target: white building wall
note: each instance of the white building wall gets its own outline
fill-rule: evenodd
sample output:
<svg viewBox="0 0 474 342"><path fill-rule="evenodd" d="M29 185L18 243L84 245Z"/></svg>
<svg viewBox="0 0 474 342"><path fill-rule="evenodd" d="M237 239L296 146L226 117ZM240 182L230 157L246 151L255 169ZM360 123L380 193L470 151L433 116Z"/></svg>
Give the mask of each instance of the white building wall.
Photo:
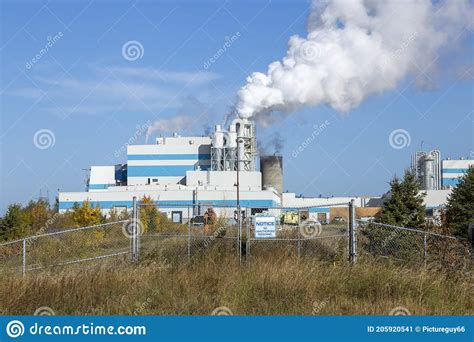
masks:
<svg viewBox="0 0 474 342"><path fill-rule="evenodd" d="M202 186L235 188L237 179L237 171L188 171L186 174L186 186ZM239 184L242 189L258 191L261 190L261 173L257 171L247 172L239 172Z"/></svg>
<svg viewBox="0 0 474 342"><path fill-rule="evenodd" d="M111 209L116 208L121 210L124 207L131 208L133 203L133 197L139 199L146 195L151 197L155 202L161 211L165 212L170 214L172 210L183 210L183 217L187 217L187 206L195 205L199 204L204 207L210 207L229 206L234 209L228 209L233 211L236 206L236 193L235 188L230 191L224 190L192 189L153 190L148 186L132 190L131 187L116 187L103 192L63 192L59 194L59 206L60 212L64 212L72 208L75 202L80 203L87 200L94 206L100 206L105 214ZM272 191L240 191L240 203L242 207L272 207L280 205L280 200L278 195ZM127 188L126 191L119 191L118 188Z"/></svg>
<svg viewBox="0 0 474 342"><path fill-rule="evenodd" d="M132 145L127 147L127 163L128 167L127 172L128 176L127 179L129 185L139 185L155 183L162 184L174 184L185 181L186 171L197 170L207 170L211 164L210 158L211 138L207 137L163 137L157 139L157 145Z"/></svg>
<svg viewBox="0 0 474 342"><path fill-rule="evenodd" d="M445 189L443 190L429 190L419 192L421 193L425 193L426 194L424 198L424 205L425 205L427 209L433 209L440 208L445 206L447 202L447 200L452 191L452 189Z"/></svg>
<svg viewBox="0 0 474 342"><path fill-rule="evenodd" d="M443 188L447 188L454 187L459 183L459 179L467 172L470 166L474 166L474 160L442 160L442 184Z"/></svg>
<svg viewBox="0 0 474 342"><path fill-rule="evenodd" d="M89 183L89 188L88 186L89 191L102 191L106 190L110 186L115 186L115 166L91 166L90 176Z"/></svg>

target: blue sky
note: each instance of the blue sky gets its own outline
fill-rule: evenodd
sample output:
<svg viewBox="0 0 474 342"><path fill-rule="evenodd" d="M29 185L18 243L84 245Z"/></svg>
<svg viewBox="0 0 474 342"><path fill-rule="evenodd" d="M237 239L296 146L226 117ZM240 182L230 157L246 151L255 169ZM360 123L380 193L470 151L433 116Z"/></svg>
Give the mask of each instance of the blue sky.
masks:
<svg viewBox="0 0 474 342"><path fill-rule="evenodd" d="M115 153L135 134L137 127L161 119L190 114L198 119L179 133L200 135L220 121L235 101L236 93L252 71L266 71L267 65L285 55L288 39L293 34L304 35L309 5L307 1L135 1L90 1L2 1L1 18L1 196L0 211L13 202L25 203L48 190L52 200L57 191L81 191L84 187L87 168L91 165L105 165L125 162L125 153ZM412 79L405 79L395 90L370 98L357 108L343 115L325 106L304 109L290 115L271 127L259 127L258 132L264 146L277 135L283 140L284 189L309 196L380 195L386 191L391 177L409 166L411 154L422 146L427 149L440 148L443 157L468 157L474 152L473 93L472 70L460 70L464 76L453 79L440 79L435 89L427 91L416 88ZM121 48L129 41L138 41L143 47L143 55L135 61L124 59ZM392 148L388 137L397 128L409 133L410 145L400 149ZM53 144L43 150L34 141L35 134L42 129L52 132ZM238 34L238 38L211 64L205 65L231 37ZM472 31L461 43L472 61ZM310 136L316 136L300 152L294 153ZM314 127L329 122L318 135L314 135ZM136 143L144 143L144 135L140 134ZM40 54L49 41L48 52Z"/></svg>

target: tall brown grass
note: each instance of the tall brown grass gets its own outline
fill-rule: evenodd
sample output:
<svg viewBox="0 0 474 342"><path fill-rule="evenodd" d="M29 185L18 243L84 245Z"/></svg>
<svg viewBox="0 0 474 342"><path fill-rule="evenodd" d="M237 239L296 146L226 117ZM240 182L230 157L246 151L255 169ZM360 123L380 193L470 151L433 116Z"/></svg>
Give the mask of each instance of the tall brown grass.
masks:
<svg viewBox="0 0 474 342"><path fill-rule="evenodd" d="M124 260L111 260L95 264L83 264L39 272L29 272L26 276L6 274L0 275L0 314L33 314L38 307L49 306L59 315L110 315L114 314L137 315L209 315L217 307L226 306L236 315L356 315L388 314L393 307L403 306L415 315L474 314L473 272L451 272L421 267L413 268L395 264L387 260L362 259L351 267L345 260L323 261L312 258L256 258L246 265L239 265L235 257L205 255L189 264L172 265L152 259L145 260L138 264L132 264Z"/></svg>

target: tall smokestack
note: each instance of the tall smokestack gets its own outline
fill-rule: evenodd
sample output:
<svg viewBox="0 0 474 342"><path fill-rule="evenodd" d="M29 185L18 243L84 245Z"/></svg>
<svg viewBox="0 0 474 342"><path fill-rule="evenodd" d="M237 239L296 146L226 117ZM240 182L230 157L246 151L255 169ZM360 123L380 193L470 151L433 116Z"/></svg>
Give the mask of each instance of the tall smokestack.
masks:
<svg viewBox="0 0 474 342"><path fill-rule="evenodd" d="M262 156L260 159L260 169L262 176L262 184L263 188L273 187L277 190L280 195L283 191L283 171L282 156L276 155L270 156Z"/></svg>

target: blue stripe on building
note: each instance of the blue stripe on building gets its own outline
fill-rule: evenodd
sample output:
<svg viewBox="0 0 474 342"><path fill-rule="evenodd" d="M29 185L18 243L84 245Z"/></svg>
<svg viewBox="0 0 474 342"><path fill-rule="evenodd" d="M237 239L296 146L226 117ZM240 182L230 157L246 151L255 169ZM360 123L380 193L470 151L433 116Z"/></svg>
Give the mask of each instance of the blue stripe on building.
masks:
<svg viewBox="0 0 474 342"><path fill-rule="evenodd" d="M442 173L465 173L469 170L466 168L445 168L447 169L442 169Z"/></svg>
<svg viewBox="0 0 474 342"><path fill-rule="evenodd" d="M102 189L107 189L109 185L107 184L89 184L88 188L91 189L95 190ZM114 183L113 185L115 185Z"/></svg>
<svg viewBox="0 0 474 342"><path fill-rule="evenodd" d="M178 200L176 201L155 201L155 204L160 208L179 208L179 206L187 206L199 204L205 206L228 206L237 207L237 203L236 200L213 200L199 201L196 203L191 200ZM114 207L127 207L131 208L133 204L133 201L90 201L91 206L98 207L102 209L111 209ZM240 200L240 205L243 207L260 207L264 208L271 207L278 207L277 203L271 200ZM72 209L74 205L76 203L82 204L82 201L63 201L59 203L59 209Z"/></svg>
<svg viewBox="0 0 474 342"><path fill-rule="evenodd" d="M212 155L208 154L132 154L127 156L127 160L210 160Z"/></svg>
<svg viewBox="0 0 474 342"><path fill-rule="evenodd" d="M459 178L442 178L442 185L445 186L453 186L453 187L458 185L460 180Z"/></svg>
<svg viewBox="0 0 474 342"><path fill-rule="evenodd" d="M186 171L194 171L195 169L194 165L163 165L161 166L128 166L128 177L163 177L180 176L184 177L186 175ZM201 170L205 171L209 169L211 165L200 165Z"/></svg>

